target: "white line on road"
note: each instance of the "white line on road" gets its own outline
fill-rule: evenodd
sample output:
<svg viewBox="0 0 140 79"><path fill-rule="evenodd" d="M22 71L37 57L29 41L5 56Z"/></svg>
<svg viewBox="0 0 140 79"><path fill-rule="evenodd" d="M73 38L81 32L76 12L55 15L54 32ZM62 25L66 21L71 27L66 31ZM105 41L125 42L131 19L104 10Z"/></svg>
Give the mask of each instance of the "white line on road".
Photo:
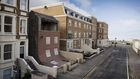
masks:
<svg viewBox="0 0 140 79"><path fill-rule="evenodd" d="M127 69L127 79L129 79L129 74L128 63L128 55L126 51L126 57Z"/></svg>

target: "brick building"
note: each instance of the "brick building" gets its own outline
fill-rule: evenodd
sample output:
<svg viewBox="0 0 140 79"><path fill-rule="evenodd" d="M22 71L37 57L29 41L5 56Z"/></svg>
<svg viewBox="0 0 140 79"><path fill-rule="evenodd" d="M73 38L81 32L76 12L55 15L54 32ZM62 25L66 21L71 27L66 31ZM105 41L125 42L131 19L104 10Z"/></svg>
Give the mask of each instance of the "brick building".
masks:
<svg viewBox="0 0 140 79"><path fill-rule="evenodd" d="M108 38L108 24L104 22L98 22L97 35L98 39L97 37L97 46L102 46L100 47L108 46L109 43Z"/></svg>
<svg viewBox="0 0 140 79"><path fill-rule="evenodd" d="M97 19L95 17L91 16L86 16L69 8L63 5L65 4L62 3L58 3L56 4L45 6L38 7L32 8L32 10L40 13L53 16L59 21L60 27L60 50L65 50L67 51L71 49L80 49L81 47L81 45L85 45L86 44L90 47L91 47L95 48L97 44L96 43L97 40L96 39L97 31L96 33L97 29Z"/></svg>

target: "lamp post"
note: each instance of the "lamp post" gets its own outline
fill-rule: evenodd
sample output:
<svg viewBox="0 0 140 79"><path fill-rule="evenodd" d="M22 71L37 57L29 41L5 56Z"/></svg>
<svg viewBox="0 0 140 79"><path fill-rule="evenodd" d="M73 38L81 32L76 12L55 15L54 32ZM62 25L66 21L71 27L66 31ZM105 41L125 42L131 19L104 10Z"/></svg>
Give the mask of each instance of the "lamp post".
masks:
<svg viewBox="0 0 140 79"><path fill-rule="evenodd" d="M118 38L115 38L114 47L116 47L116 39Z"/></svg>

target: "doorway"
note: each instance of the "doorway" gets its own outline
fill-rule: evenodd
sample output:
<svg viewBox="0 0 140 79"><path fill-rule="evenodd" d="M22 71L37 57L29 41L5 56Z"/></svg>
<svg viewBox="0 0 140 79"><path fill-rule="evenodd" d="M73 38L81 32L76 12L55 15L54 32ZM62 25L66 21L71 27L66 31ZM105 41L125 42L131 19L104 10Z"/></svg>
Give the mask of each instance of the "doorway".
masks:
<svg viewBox="0 0 140 79"><path fill-rule="evenodd" d="M22 42L20 44L20 58L24 58L25 48L25 44L26 43Z"/></svg>

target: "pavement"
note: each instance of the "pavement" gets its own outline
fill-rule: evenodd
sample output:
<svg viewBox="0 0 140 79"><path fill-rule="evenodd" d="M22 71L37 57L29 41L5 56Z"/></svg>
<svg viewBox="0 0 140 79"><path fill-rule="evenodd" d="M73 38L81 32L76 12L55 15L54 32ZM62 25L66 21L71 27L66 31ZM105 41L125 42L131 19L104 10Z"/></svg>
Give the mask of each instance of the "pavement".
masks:
<svg viewBox="0 0 140 79"><path fill-rule="evenodd" d="M140 79L140 58L135 52L132 48L131 46L126 46L128 54L129 54L129 62L131 66L131 69L133 73L132 74L132 79Z"/></svg>
<svg viewBox="0 0 140 79"><path fill-rule="evenodd" d="M72 70L67 72L66 74L63 73L58 71L58 75L56 79L85 79L85 78L90 71L95 67L100 64L107 58L112 54L113 48L114 47L111 47L109 48L103 52L88 60L87 60L83 63L79 65L79 66Z"/></svg>

